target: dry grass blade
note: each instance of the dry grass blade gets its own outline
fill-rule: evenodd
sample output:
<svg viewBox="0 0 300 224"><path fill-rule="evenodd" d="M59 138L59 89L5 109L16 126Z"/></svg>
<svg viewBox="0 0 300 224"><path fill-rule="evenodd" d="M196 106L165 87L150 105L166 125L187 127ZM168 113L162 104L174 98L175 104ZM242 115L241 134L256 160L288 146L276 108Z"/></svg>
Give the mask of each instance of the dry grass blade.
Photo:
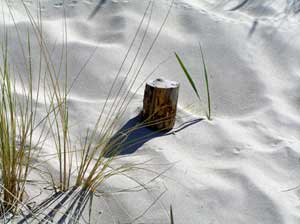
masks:
<svg viewBox="0 0 300 224"><path fill-rule="evenodd" d="M167 191L167 189L166 189L161 193L160 193L154 201L144 210L142 214L141 214L137 217L134 219L133 219L131 223L135 223L136 222L140 219L154 206Z"/></svg>
<svg viewBox="0 0 300 224"><path fill-rule="evenodd" d="M91 134L88 132L85 138L86 142L84 145L81 156L82 158L79 167L76 183L77 186L81 185L83 182L88 169L91 165L93 158L105 143L111 134L112 130L108 129L109 130L104 131L105 127L109 124L109 118L112 111L117 100L118 94L120 94L120 90L118 91L112 106L109 110L109 113L104 122L100 131L100 135L104 135L97 142L96 147L93 145L96 140L96 134L99 128L100 123L103 118L104 111L108 104L109 99L114 96L113 95L114 88L121 73L123 67L129 55L141 29L144 21L146 17L147 12L150 7L152 2L150 1L146 9L139 25L132 41L127 51L119 69L114 80L104 104L102 108L99 116L92 130Z"/></svg>
<svg viewBox="0 0 300 224"><path fill-rule="evenodd" d="M114 107L116 103L117 97L115 100L112 107L110 108L108 116L100 132L102 135L99 140L98 139L94 145L92 143L95 138L94 133L97 131L100 118L100 116L96 126L93 131L91 136L88 136L89 140L89 144L84 147L84 157L83 162L80 166L80 173L77 179L77 184L83 183L86 188L90 187L94 188L101 183L107 178L118 173L123 172L130 170L130 168L125 168L121 166L117 173L111 172L105 173L114 159L115 156L118 155L118 148L117 146L113 152L114 154L109 158L105 158L106 153L114 146L109 145L109 141L115 129L117 121L119 121L121 116L125 113L127 106L125 103L138 76L154 45L157 40L162 29L166 22L173 4L172 2L159 30L152 41L148 50L143 58L142 62L137 71L132 78L130 85L122 100L123 101L118 101L120 105L119 107ZM132 63L134 63L141 47L147 31L151 18L152 11L151 10L146 28L146 30L142 36L142 41L139 46L136 55L134 58ZM93 158L99 152L98 158L95 163L92 164ZM144 15L145 16L148 9L150 8L151 4L149 4ZM129 72L125 76L126 80L129 76ZM109 125L110 118L112 118L112 121ZM118 90L117 95L122 91ZM90 167L91 169L89 173L87 172ZM129 71L131 70L131 65ZM140 26L138 30L139 32Z"/></svg>
<svg viewBox="0 0 300 224"><path fill-rule="evenodd" d="M21 79L17 80L15 76L12 75L9 62L8 40L9 36L6 32L3 42L2 49L2 65L0 65L0 125L1 129L0 136L0 146L1 144L0 157L3 189L3 204L1 213L5 213L8 211L13 214L16 214L19 208L19 205L23 198L25 190L25 186L30 169L31 161L36 150L33 141L33 129L37 104L34 105L32 71L30 58L28 64L28 80L26 80L29 86L27 89L25 86L25 81ZM18 80L21 84L21 90L24 97L22 98L18 97L16 83ZM29 36L28 37L28 57L31 58L31 48Z"/></svg>
<svg viewBox="0 0 300 224"><path fill-rule="evenodd" d="M36 19L23 1L21 1L26 13L31 31L35 36L40 51L38 67L37 88L33 83L33 72L37 69L32 67L35 62L32 58L30 37L28 29L28 55L26 55L26 47L22 46L21 33L17 25L15 26L21 46L22 53L26 62L27 80L21 76L17 79L13 76L10 69L8 49L8 36L6 36L2 46L3 62L0 67L0 161L3 189L0 207L5 223L7 215L16 214L25 194L25 187L31 169L39 170L32 164L35 148L38 144L33 142L33 136L37 133L46 134L42 137L38 135L38 143L44 144L49 136L57 152L55 157L59 165L57 179L48 169L53 189L60 190L45 200L29 212L22 213L23 217L18 223L26 223L34 220L40 223L47 223L57 219L59 223L78 223L88 202L92 203L93 194L97 187L107 179L115 175L120 175L133 169L134 165L120 165L116 168L111 167L119 152L119 138L114 143L110 141L120 117L125 113L128 105L131 101L130 94L135 83L154 46L157 41L170 13L174 0L171 5L159 29L142 59L134 75L130 76L142 49L144 41L147 35L151 20L154 1L150 0L141 22L114 81L107 98L94 127L85 133L83 146L78 151L71 138L71 123L69 115L69 98L70 92L82 70L77 74L72 82L68 83L68 40L66 11L63 7L63 40L58 68L54 65L53 56L46 43L47 38L43 34L41 15L41 10ZM127 59L136 40L139 40L137 52L125 77L121 82L121 88L116 90L118 79ZM45 115L38 123L36 122L38 102L40 90L44 91ZM114 99L113 104L110 109L103 126L99 128L105 112L108 106L110 98ZM146 122L127 131L125 135L137 129L152 124ZM16 93L16 82L20 82L22 91L20 98ZM151 6L151 10L145 30L141 31L148 12ZM77 172L76 181L71 183L71 175ZM8 6L10 15L14 21L12 7ZM75 166L72 161L75 155L79 162ZM129 88L123 93L125 85L129 79ZM97 49L95 49L84 65L83 69ZM109 151L114 153L108 158L104 156ZM46 77L40 77L43 72ZM37 128L42 125L42 131ZM38 0L39 8L42 4ZM157 200L162 196L164 192L157 198ZM44 86L40 88L42 82Z"/></svg>

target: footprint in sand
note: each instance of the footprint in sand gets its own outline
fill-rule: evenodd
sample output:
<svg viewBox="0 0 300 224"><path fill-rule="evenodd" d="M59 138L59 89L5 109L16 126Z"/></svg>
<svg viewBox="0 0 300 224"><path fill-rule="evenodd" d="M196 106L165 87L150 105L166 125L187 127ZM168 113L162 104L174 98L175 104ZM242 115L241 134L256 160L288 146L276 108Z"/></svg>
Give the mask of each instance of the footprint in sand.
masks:
<svg viewBox="0 0 300 224"><path fill-rule="evenodd" d="M63 6L63 2L57 2L59 3L54 3L54 6L52 7L57 8L61 8Z"/></svg>
<svg viewBox="0 0 300 224"><path fill-rule="evenodd" d="M69 28L73 30L72 32L76 33L82 39L84 39L93 43L106 44L116 44L122 42L125 37L125 31L127 24L125 17L119 12L122 12L122 6L119 4L114 4L109 0L105 1L101 0L103 4L99 9L99 4L94 4L90 11L89 19L84 22L80 20L74 20Z"/></svg>
<svg viewBox="0 0 300 224"><path fill-rule="evenodd" d="M53 7L56 8L62 8L64 4L64 3L65 2L62 1L54 3ZM73 1L68 1L68 6L73 7L75 7L78 3L78 1L76 0L71 0Z"/></svg>
<svg viewBox="0 0 300 224"><path fill-rule="evenodd" d="M94 4L93 0L84 0L83 3L87 5L91 5Z"/></svg>
<svg viewBox="0 0 300 224"><path fill-rule="evenodd" d="M78 1L76 0L72 0L70 4L68 5L71 7L75 7L78 3Z"/></svg>

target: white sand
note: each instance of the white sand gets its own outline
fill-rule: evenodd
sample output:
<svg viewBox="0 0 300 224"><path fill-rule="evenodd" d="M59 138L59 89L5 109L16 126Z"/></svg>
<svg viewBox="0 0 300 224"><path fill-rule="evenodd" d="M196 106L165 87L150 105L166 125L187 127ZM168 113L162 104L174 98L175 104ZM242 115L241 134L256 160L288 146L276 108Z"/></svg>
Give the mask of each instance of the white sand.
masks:
<svg viewBox="0 0 300 224"><path fill-rule="evenodd" d="M133 223L169 223L169 205L173 206L175 223L196 224L300 224L300 210L299 206L300 180L300 105L300 65L299 61L300 39L299 30L300 16L293 13L292 1L280 0L269 1L251 0L240 9L230 12L242 0L176 0L167 23L142 70L136 86L162 61L170 57L151 78L161 77L180 82L180 95L177 127L185 121L198 118L199 114L191 104L197 105L197 99L177 63L173 53L178 52L186 64L205 98L200 52L198 46L200 40L203 46L209 71L213 110L213 121L204 120L188 127L172 135L154 138L146 143L134 153L122 158L120 162L141 162L149 160L147 168L158 173L165 171L163 175L151 181L157 174L140 170L129 174L142 183L147 183L148 190L132 192L106 194L94 200L93 215L93 223L130 223L145 212L148 207L164 192L158 201L142 216ZM72 90L70 106L72 121L76 124L72 134L77 137L84 130L92 125L107 95L114 78L141 19L148 1L144 0L107 0L92 18L87 19L101 1L92 0L72 1L67 0L66 7L68 30L69 65L70 80L73 79L95 47L99 47ZM62 45L63 15L62 0L42 0L43 21L47 40L50 44L56 43L58 50ZM146 50L162 22L170 4L168 0L157 0L153 9L153 15L144 47L137 61L141 63ZM112 192L138 185L126 177L117 176L106 182L100 189ZM142 106L143 88L141 88L122 121L120 126L137 115ZM11 3L15 10L15 19L25 37L28 20L18 1ZM18 47L13 45L11 51L16 63L22 63L18 56ZM26 5L33 10L36 9L35 1L26 0ZM58 64L60 51L56 50L53 57ZM38 46L34 47L33 55L38 54ZM125 68L131 66L127 61Z"/></svg>

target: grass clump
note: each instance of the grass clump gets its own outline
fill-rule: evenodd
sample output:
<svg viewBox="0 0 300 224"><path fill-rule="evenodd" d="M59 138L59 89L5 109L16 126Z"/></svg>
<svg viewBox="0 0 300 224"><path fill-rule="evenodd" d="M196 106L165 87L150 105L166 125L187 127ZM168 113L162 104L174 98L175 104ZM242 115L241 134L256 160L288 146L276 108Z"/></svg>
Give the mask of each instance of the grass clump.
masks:
<svg viewBox="0 0 300 224"><path fill-rule="evenodd" d="M2 205L2 213L9 211L15 212L18 202L22 200L22 195L24 191L22 180L26 179L27 172L23 169L23 164L28 167L28 156L31 152L26 152L27 134L28 136L27 130L29 130L31 125L28 119L27 120L24 114L24 119L21 119L22 124L17 124L17 108L16 97L14 93L15 86L10 79L11 76L8 63L7 47L4 46L3 65L0 71L1 75L0 80L1 84L0 89L1 93L0 110L0 127L1 129L0 134L1 152L0 157L1 155L2 187L3 202ZM20 142L17 142L18 134ZM27 156L24 154L27 153Z"/></svg>
<svg viewBox="0 0 300 224"><path fill-rule="evenodd" d="M39 143L35 142L33 138L35 133L34 131L37 126L35 126L37 104L34 99L38 99L39 89L36 96L33 91L33 83L31 61L31 49L29 35L27 43L28 47L27 73L22 77L13 75L12 71L12 67L9 62L8 39L7 32L2 44L2 55L0 69L0 148L1 186L1 195L0 199L1 203L0 209L2 218L8 214L14 215L18 212L25 196L25 188L31 168L33 156L38 153ZM38 78L38 86L40 83L40 78Z"/></svg>
<svg viewBox="0 0 300 224"><path fill-rule="evenodd" d="M209 84L207 66L205 60L205 59L201 44L199 42L199 45L201 56L203 68L203 72L205 80L205 86L207 98L207 107L206 116L208 120L210 120L212 119L211 110L211 100L209 88ZM189 83L193 89L199 101L200 103L201 101L200 94L192 77L188 71L184 63L180 57L176 52L175 55L175 56L187 79L188 79Z"/></svg>
<svg viewBox="0 0 300 224"><path fill-rule="evenodd" d="M31 56L30 38L28 36L28 55L24 55L25 49L21 41L17 25L14 23L21 46L27 69L26 80L20 75L16 81L10 69L7 37L3 42L2 50L3 58L0 64L0 142L1 146L0 157L2 193L0 199L0 211L4 220L7 213L16 214L20 207L24 205L25 186L28 180L30 169L35 168L33 162L38 144L50 141L57 152L51 159L58 161L58 177L51 171L46 173L52 178L47 181L55 192L51 196L28 212L19 223L29 223L33 219L43 222L52 222L57 214L65 212L61 217L59 223L63 223L68 219L70 224L78 222L88 201L92 201L93 194L102 183L112 176L121 174L135 168L135 164L126 164L115 167L113 163L120 152L121 141L135 129L147 125L147 123L134 127L119 138L111 140L119 122L124 115L137 90L132 89L166 22L173 4L173 0L166 16L159 30L148 48L142 62L138 66L138 57L143 53L142 49L152 17L153 1L150 1L120 68L94 126L83 134L83 143L78 147L72 137L72 127L69 108L69 99L71 90L80 72L72 82L68 82L68 57L67 20L65 10L64 17L63 46L58 69L55 68L55 64L52 59L52 52L46 42L47 38L43 33L41 15L36 20L22 0L22 3L29 20L30 29L35 36L40 53L38 81L38 88L34 87ZM42 87L45 104L45 116L36 123L37 104L40 93L41 72L44 74ZM125 76L120 75L136 42L138 42L138 49L133 59L130 63L130 68L125 72ZM22 92L18 94L17 80L21 85ZM121 79L121 87L116 87L117 79ZM34 135L39 135L37 144L34 140ZM43 126L41 134L38 128L39 124ZM104 111L108 109L109 113L105 116ZM134 71L135 64L139 68ZM142 29L145 21L146 27ZM87 59L85 66L91 58ZM127 83L130 88L125 88ZM48 169L46 162L44 166ZM112 106L108 103L112 101Z"/></svg>

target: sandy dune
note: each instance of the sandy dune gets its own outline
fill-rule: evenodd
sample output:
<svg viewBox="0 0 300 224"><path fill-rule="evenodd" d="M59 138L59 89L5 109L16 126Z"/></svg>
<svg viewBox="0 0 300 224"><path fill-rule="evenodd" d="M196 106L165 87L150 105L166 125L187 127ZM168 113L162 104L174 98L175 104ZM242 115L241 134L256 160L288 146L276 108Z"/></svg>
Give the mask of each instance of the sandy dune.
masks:
<svg viewBox="0 0 300 224"><path fill-rule="evenodd" d="M155 136L134 149L132 153L120 157L119 163L148 161L145 167L150 171L138 170L128 174L147 186L147 190L131 192L113 193L119 190L137 186L136 182L124 176L116 176L107 181L101 188L106 193L94 201L92 223L169 223L169 205L173 206L175 223L194 224L293 224L300 223L299 195L300 191L300 123L299 112L300 68L299 57L300 43L299 28L300 18L298 1L279 0L269 1L253 0L245 1L223 0L176 0L166 24L143 67L134 88L138 87L152 70L160 63L165 60L149 79L163 77L181 82L177 123L175 129L179 131L173 134ZM97 46L96 52L76 82L70 96L70 116L74 126L72 135L77 136L92 125L105 101L107 94L147 6L148 0L88 0L76 1L42 0L43 30L50 46L56 46L53 55L54 63L59 64L59 50L63 44L63 5L65 5L68 28L69 80L73 79ZM201 90L202 97L205 101L204 86L200 52L198 46L199 40L203 46L209 72L213 111L213 121L204 119L180 129L190 121L204 117L204 113L199 110L197 99L174 57L175 50L180 54ZM171 2L167 0L157 0L154 5L152 17L141 53L137 59L137 64L141 63L167 12ZM137 115L142 107L143 86L137 93L119 125L121 127ZM14 9L16 22L24 36L28 30L32 32L23 8L17 0L10 3ZM12 43L10 50L15 64L22 64L19 47ZM35 1L23 0L30 10L37 10ZM12 38L18 39L14 32L14 25L7 20L6 24L12 29ZM35 44L32 55L38 55L39 49ZM130 66L130 61L126 61L124 70ZM51 145L46 145L45 150L51 151ZM134 66L133 71L137 71L138 66ZM129 58L134 58L134 51ZM120 77L126 76L124 71ZM55 162L51 166L56 169ZM163 174L157 177L158 172ZM10 14L4 10L4 14Z"/></svg>

